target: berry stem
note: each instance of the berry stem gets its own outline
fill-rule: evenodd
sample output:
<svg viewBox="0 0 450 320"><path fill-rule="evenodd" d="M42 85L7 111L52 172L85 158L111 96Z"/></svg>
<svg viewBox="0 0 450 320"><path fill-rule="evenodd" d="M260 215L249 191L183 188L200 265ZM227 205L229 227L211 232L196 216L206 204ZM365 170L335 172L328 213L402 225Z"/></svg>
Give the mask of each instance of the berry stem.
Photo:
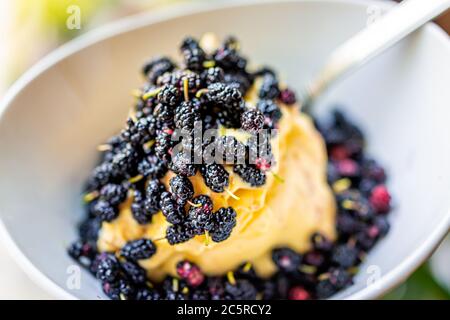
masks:
<svg viewBox="0 0 450 320"><path fill-rule="evenodd" d="M240 198L230 191L230 190L226 188L225 190L232 198L236 200L240 200Z"/></svg>
<svg viewBox="0 0 450 320"><path fill-rule="evenodd" d="M162 89L162 87L161 87L159 88L158 88L154 90L149 91L142 95L142 99L145 101L152 97L156 96Z"/></svg>
<svg viewBox="0 0 450 320"><path fill-rule="evenodd" d="M283 178L276 173L272 171L270 171L276 180L282 183L286 182L285 181Z"/></svg>
<svg viewBox="0 0 450 320"><path fill-rule="evenodd" d="M184 98L184 99L186 102L189 101L189 91L188 93L189 87L189 83L187 78L184 78L183 81Z"/></svg>
<svg viewBox="0 0 450 320"><path fill-rule="evenodd" d="M100 144L102 145L98 145L97 148L98 151L103 152L111 150L113 148L108 144Z"/></svg>
<svg viewBox="0 0 450 320"><path fill-rule="evenodd" d="M205 230L205 246L209 246L210 242L210 238L209 231Z"/></svg>
<svg viewBox="0 0 450 320"><path fill-rule="evenodd" d="M234 285L232 286L236 285L236 282L233 271L228 271L227 274L227 278L230 284Z"/></svg>
<svg viewBox="0 0 450 320"><path fill-rule="evenodd" d="M252 265L250 262L248 262L244 265L243 270L245 272L247 272L251 269Z"/></svg>
<svg viewBox="0 0 450 320"><path fill-rule="evenodd" d="M166 237L161 237L159 238L154 239L151 241L155 242L159 242L164 240L168 240L167 239Z"/></svg>
<svg viewBox="0 0 450 320"><path fill-rule="evenodd" d="M204 61L203 63L203 67L206 68L211 68L215 66L216 64L214 60L207 60L209 61Z"/></svg>
<svg viewBox="0 0 450 320"><path fill-rule="evenodd" d="M203 89L198 90L196 94L196 98L200 98L203 94L208 92L209 90L207 88L203 88Z"/></svg>
<svg viewBox="0 0 450 320"><path fill-rule="evenodd" d="M317 268L313 266L307 265L303 265L299 268L299 272L300 271L306 274L314 274L317 270Z"/></svg>
<svg viewBox="0 0 450 320"><path fill-rule="evenodd" d="M133 177L128 180L131 183L135 183L143 179L144 177L144 176L140 174L138 175Z"/></svg>
<svg viewBox="0 0 450 320"><path fill-rule="evenodd" d="M181 292L186 295L189 293L189 288L188 287L184 287Z"/></svg>
<svg viewBox="0 0 450 320"><path fill-rule="evenodd" d="M348 271L350 274L354 275L358 273L359 269L357 266L356 266L349 268Z"/></svg>
<svg viewBox="0 0 450 320"><path fill-rule="evenodd" d="M179 280L177 278L173 278L172 283L172 289L174 292L178 292L179 288Z"/></svg>
<svg viewBox="0 0 450 320"><path fill-rule="evenodd" d="M332 188L335 193L340 193L350 188L351 184L351 183L350 179L346 178L343 178L336 181L332 184Z"/></svg>
<svg viewBox="0 0 450 320"><path fill-rule="evenodd" d="M84 195L83 199L85 203L88 203L92 201L98 197L99 195L99 191L95 190L93 191L88 193Z"/></svg>
<svg viewBox="0 0 450 320"><path fill-rule="evenodd" d="M150 140L146 142L143 144L143 148L146 150L150 150L150 149L154 144L155 143L155 139L151 140Z"/></svg>
<svg viewBox="0 0 450 320"><path fill-rule="evenodd" d="M190 206L195 207L197 208L202 206L202 204L200 203L196 204L192 202L189 200L187 200L187 202Z"/></svg>
<svg viewBox="0 0 450 320"><path fill-rule="evenodd" d="M330 275L330 273L328 272L324 273L323 273L319 275L317 279L321 281L328 279L329 279Z"/></svg>

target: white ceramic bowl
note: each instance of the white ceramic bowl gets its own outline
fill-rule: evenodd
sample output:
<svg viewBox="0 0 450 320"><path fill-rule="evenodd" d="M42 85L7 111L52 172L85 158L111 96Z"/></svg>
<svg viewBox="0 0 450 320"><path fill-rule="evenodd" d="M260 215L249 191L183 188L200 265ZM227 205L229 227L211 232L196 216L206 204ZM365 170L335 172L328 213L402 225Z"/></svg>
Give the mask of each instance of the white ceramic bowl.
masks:
<svg viewBox="0 0 450 320"><path fill-rule="evenodd" d="M210 9L209 5L184 7L123 20L81 37L50 54L27 73L12 87L1 105L0 134L0 231L16 259L29 275L58 298L95 299L102 296L96 280L83 270L80 290L67 289L68 267L73 263L64 250L75 237L75 226L82 213L80 198L81 186L98 158L94 147L120 128L132 103L129 91L140 84L139 69L144 59L157 54L177 55L177 45L185 34L198 35L210 30L220 35L235 34L241 39L244 52L255 62L272 64L291 86L300 88L334 47L363 27L374 7L385 9L392 4L382 1L316 1L249 2L228 2L219 8ZM387 166L396 204L392 217L392 231L370 254L353 285L335 297L352 299L375 298L407 277L433 250L449 229L450 221L450 125L450 89L450 43L447 35L433 24L429 24L335 88L317 110L324 112L331 101L341 103L366 130L370 151Z"/></svg>

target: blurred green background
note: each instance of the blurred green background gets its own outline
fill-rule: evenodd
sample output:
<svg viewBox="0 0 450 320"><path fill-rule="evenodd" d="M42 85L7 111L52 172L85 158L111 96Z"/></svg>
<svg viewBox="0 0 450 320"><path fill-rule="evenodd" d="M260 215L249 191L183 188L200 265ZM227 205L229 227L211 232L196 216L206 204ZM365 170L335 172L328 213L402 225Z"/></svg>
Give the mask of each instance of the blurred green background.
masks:
<svg viewBox="0 0 450 320"><path fill-rule="evenodd" d="M32 64L53 48L85 32L114 19L142 12L162 9L185 2L215 1L213 0L152 0L146 1L136 0L0 0L0 27L3 31L0 40L0 63L4 67L0 76L0 98L3 91ZM414 273L406 282L383 298L387 299L449 299L449 271L450 253L449 238L447 243L435 254L433 258ZM68 8L73 5L80 7L80 29L69 29L66 25L69 13ZM438 19L441 25L450 32L450 14Z"/></svg>

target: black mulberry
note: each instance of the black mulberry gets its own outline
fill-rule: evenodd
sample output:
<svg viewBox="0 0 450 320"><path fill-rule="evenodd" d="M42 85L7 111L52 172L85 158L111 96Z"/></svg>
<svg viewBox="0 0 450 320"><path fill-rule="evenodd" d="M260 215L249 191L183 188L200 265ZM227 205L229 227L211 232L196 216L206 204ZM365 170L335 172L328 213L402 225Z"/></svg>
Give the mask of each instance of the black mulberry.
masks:
<svg viewBox="0 0 450 320"><path fill-rule="evenodd" d="M199 102L196 100L191 100L189 101L185 101L176 107L174 119L175 124L176 128L191 131L194 127L194 123L201 120L200 115L198 111L198 106L194 105Z"/></svg>
<svg viewBox="0 0 450 320"><path fill-rule="evenodd" d="M225 170L223 166L219 164L211 164L207 165L203 165L201 168L201 173L203 177L205 184L213 191L219 193L223 192L229 183L229 173Z"/></svg>
<svg viewBox="0 0 450 320"><path fill-rule="evenodd" d="M190 37L186 37L183 41L181 45L181 52L183 56L186 68L195 71L199 71L203 69L203 63L205 60L205 54L202 48L201 48L196 40Z"/></svg>
<svg viewBox="0 0 450 320"><path fill-rule="evenodd" d="M221 208L213 214L214 224L214 228L210 233L212 240L216 242L220 242L226 240L230 236L233 229L236 225L236 213L234 209L230 207L226 208Z"/></svg>
<svg viewBox="0 0 450 320"><path fill-rule="evenodd" d="M174 224L180 224L184 219L184 209L179 207L175 200L173 198L170 192L165 191L161 194L160 201L160 207L163 214L166 218L169 223Z"/></svg>
<svg viewBox="0 0 450 320"><path fill-rule="evenodd" d="M175 199L180 206L184 206L188 200L189 200L193 197L194 193L193 185L192 184L190 180L186 177L180 175L176 175L170 179L169 183L172 194Z"/></svg>
<svg viewBox="0 0 450 320"><path fill-rule="evenodd" d="M265 122L265 120L264 116L262 112L256 109L249 109L242 113L241 118L241 125L242 129L251 133L257 133L262 130Z"/></svg>
<svg viewBox="0 0 450 320"><path fill-rule="evenodd" d="M258 187L264 185L266 181L266 174L262 171L257 168L253 165L238 164L233 166L233 171L239 175L244 181L248 183L253 187Z"/></svg>
<svg viewBox="0 0 450 320"><path fill-rule="evenodd" d="M125 244L120 251L120 255L125 258L134 261L138 260L147 259L153 256L156 252L156 247L153 242L149 239L141 239L132 241Z"/></svg>
<svg viewBox="0 0 450 320"><path fill-rule="evenodd" d="M212 209L213 211L213 205L212 200L207 195L201 195L192 199L193 206L191 206L188 212L188 220L187 220L195 234L200 235L205 233L205 231L211 231L214 227L214 223Z"/></svg>

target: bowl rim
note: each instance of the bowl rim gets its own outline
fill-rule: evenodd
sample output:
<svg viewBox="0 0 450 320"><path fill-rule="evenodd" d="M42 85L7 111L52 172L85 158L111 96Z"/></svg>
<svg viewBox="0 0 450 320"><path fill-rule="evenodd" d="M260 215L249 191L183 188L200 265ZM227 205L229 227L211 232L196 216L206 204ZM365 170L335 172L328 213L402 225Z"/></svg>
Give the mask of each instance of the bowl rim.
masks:
<svg viewBox="0 0 450 320"><path fill-rule="evenodd" d="M29 69L16 81L9 88L0 102L0 125L4 114L17 96L35 79L43 73L61 61L82 50L98 42L135 30L164 21L201 13L218 10L246 6L287 3L302 3L333 4L339 3L343 5L362 6L376 5L385 10L391 8L395 3L389 0L368 0L364 2L357 0L284 0L280 1L272 0L223 0L212 3L187 3L175 5L149 12L144 12L119 19L98 27L81 35L50 52ZM401 263L385 274L376 282L344 298L349 300L364 299L374 299L387 292L403 281L429 257L439 245L449 231L450 227L450 207L448 212L437 228L405 259ZM37 268L19 247L0 216L0 239L12 257L27 275L33 281L55 298L78 300L79 298L69 292L45 275L42 271ZM450 52L450 39L446 33L434 23L429 23L423 27L428 29L431 34L445 45Z"/></svg>

